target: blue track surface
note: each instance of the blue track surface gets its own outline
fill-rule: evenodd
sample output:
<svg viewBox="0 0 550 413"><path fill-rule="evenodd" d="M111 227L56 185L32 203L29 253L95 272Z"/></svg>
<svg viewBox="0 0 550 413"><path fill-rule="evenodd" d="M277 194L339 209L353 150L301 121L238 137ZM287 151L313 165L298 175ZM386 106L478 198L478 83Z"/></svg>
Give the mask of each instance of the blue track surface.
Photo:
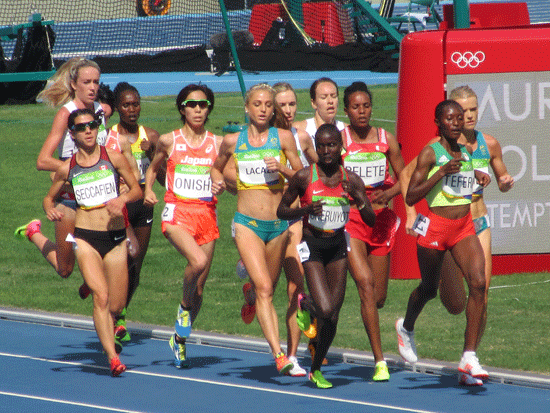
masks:
<svg viewBox="0 0 550 413"><path fill-rule="evenodd" d="M228 72L220 77L212 73L198 72L168 72L166 73L136 73L102 74L101 81L107 84L113 89L118 82L125 81L137 87L142 96L152 96L175 95L187 84L201 82L211 88L215 93L226 92L240 92L240 86L236 72ZM295 89L308 89L313 81L322 76L327 76L334 80L338 85L344 87L348 86L354 81L361 80L369 85L390 84L397 84L397 73L378 73L367 71L336 71L332 72L273 72L243 73L246 89L257 83L264 83L273 84L280 81L290 82Z"/></svg>
<svg viewBox="0 0 550 413"><path fill-rule="evenodd" d="M457 386L456 376L439 376L422 374L400 369L391 369L391 381L384 383L373 383L370 379L373 372L371 367L334 362L323 368L325 377L335 385L331 390L318 390L304 378L294 378L278 375L270 354L202 345L187 345L192 368L178 371L172 364L172 354L166 341L133 334L132 342L124 348L121 358L128 366L128 371L118 378L110 377L105 356L93 331L4 320L0 320L0 359L2 374L0 378L0 411L12 412L28 411L83 412L111 411L156 412L180 411L225 412L260 411L264 413L295 411L395 412L399 411L420 412L487 412L524 411L528 405L530 413L548 411L549 390L490 383L482 387L468 388Z"/></svg>

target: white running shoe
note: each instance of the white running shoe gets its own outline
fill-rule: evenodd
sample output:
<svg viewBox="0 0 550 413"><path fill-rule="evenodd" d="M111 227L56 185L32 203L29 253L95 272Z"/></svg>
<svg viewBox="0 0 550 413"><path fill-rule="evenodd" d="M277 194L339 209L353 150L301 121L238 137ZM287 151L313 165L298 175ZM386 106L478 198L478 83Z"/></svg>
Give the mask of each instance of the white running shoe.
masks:
<svg viewBox="0 0 550 413"><path fill-rule="evenodd" d="M398 344L398 349L400 354L404 360L412 364L416 363L418 360L416 348L414 340L414 331L410 332L403 327L404 318L399 318L397 321L395 326L397 334Z"/></svg>
<svg viewBox="0 0 550 413"><path fill-rule="evenodd" d="M298 362L297 357L293 356L289 356L288 359L292 362L293 366L294 367L285 374L293 377L305 377L307 373L306 370L301 367Z"/></svg>
<svg viewBox="0 0 550 413"><path fill-rule="evenodd" d="M482 368L479 363L478 358L474 355L463 356L458 366L459 373L465 373L470 375L477 379L484 380L488 379L489 375L487 371Z"/></svg>
<svg viewBox="0 0 550 413"><path fill-rule="evenodd" d="M458 381L459 385L466 386L479 386L483 385L483 381L472 376L466 373L460 372L459 371L458 377Z"/></svg>

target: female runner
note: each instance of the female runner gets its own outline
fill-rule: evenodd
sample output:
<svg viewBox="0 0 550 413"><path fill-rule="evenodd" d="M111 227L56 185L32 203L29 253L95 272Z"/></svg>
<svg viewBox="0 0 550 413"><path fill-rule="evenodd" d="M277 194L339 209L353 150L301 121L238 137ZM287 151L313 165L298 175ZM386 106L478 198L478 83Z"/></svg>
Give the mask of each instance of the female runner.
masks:
<svg viewBox="0 0 550 413"><path fill-rule="evenodd" d="M435 112L435 122L439 132L438 141L423 148L418 156L417 163L411 177L406 196L407 205L412 206L425 197L429 207L429 216L418 219L412 229L420 234L417 240L417 250L421 279L420 285L410 294L405 318L398 319L396 325L399 352L406 361L414 363L418 360L414 339L414 325L426 303L437 296L443 259L446 251L450 251L453 258L462 271L469 288L469 295L466 308L466 327L463 354L458 367L459 371L480 381L488 378L488 373L480 366L476 353L483 320L485 296L485 261L482 246L475 232L470 210L471 199L475 180L482 186L486 186L491 180L487 174L474 170L471 157L466 147L458 143L464 127L464 113L462 107L454 100L445 100L437 105Z"/></svg>
<svg viewBox="0 0 550 413"><path fill-rule="evenodd" d="M362 319L370 341L376 364L373 381L388 381L390 376L382 351L379 323L378 309L383 307L387 294L390 264L390 253L394 244L396 231L399 225L399 219L387 205L400 191L399 181L395 182L389 172L390 164L397 179L405 166L397 140L392 134L381 128L375 128L370 125L372 110L372 95L364 82L355 82L344 90L344 107L351 124L343 130L344 149L343 162L346 169L353 171L360 176L365 186L371 203L377 217L375 228L369 228L361 218L359 211L353 207L350 212L350 219L345 228L351 236L349 258L350 271L358 289L360 298Z"/></svg>
<svg viewBox="0 0 550 413"><path fill-rule="evenodd" d="M183 122L183 127L160 137L150 166L147 170L145 178L145 193L144 204L151 207L159 202L152 188L163 163L167 165L166 180L165 206L162 215L162 231L168 240L187 261L183 276L183 296L178 308L174 334L170 339L169 344L175 356L175 366L179 368L189 366L186 350L186 340L191 332L191 327L201 308L203 291L213 258L215 241L219 236L216 213L217 198L211 194L210 170L217 156L222 138L214 135L205 129L205 124L214 106L214 96L212 91L204 85L190 84L181 90L176 99L176 106Z"/></svg>
<svg viewBox="0 0 550 413"><path fill-rule="evenodd" d="M159 135L156 130L138 124L141 108L141 101L139 92L135 87L125 82L121 82L114 88L115 102L115 109L119 113L120 121L110 128L106 146L119 151L120 145L119 141L122 136L128 141L139 172L139 183L144 191L145 174L150 164ZM128 341L130 337L126 329L125 319L128 306L139 284L140 274L144 258L148 248L153 220L153 207L144 205L143 198L127 205L129 223L135 237L135 246L136 252L135 257L129 256L129 285L126 305L117 322L117 334L122 341ZM164 170L160 169L161 183L164 184Z"/></svg>
<svg viewBox="0 0 550 413"><path fill-rule="evenodd" d="M347 271L347 242L345 234L345 226L350 212L350 198L354 202L361 217L366 224L372 227L375 221L375 215L366 194L364 185L360 177L354 173L346 170L341 164L342 139L339 131L334 125L324 124L318 130L316 136L316 148L319 159L317 163L296 173L291 179L278 208L277 214L280 219L293 219L304 216L303 241L300 245L301 257L312 302L301 302L317 318L318 340L309 378L318 388L329 388L333 385L323 377L320 368L336 333L338 318L345 294ZM300 196L301 208L293 208L292 204Z"/></svg>
<svg viewBox="0 0 550 413"><path fill-rule="evenodd" d="M237 171L237 211L234 218L233 232L237 248L249 275L256 293L255 307L258 320L264 335L270 346L279 372L283 375L293 368L293 364L281 350L279 338L278 319L272 302L274 290L278 280L288 238L288 223L277 218L276 211L282 195L284 186L284 177L290 178L296 170L302 169L302 165L298 157L294 138L289 130L272 127L276 118L283 115L276 111L275 92L271 86L264 84L258 84L249 89L245 97L245 109L250 120L246 129L239 133L231 134L224 137L218 157L211 171L212 183L212 191L216 196L225 190L223 171L230 158L234 158ZM286 168L287 158L292 169Z"/></svg>
<svg viewBox="0 0 550 413"><path fill-rule="evenodd" d="M127 367L119 361L113 332L115 318L122 310L126 301L127 283L127 257L125 221L123 213L126 203L134 201L142 195L138 184L128 163L122 155L97 144L97 134L100 123L96 118L94 111L87 109L77 109L68 116L68 127L77 148L76 153L63 163L55 174L52 185L43 202L43 208L49 220L56 221L63 219L65 213L56 206L56 200L66 183L72 187L77 207L75 215L75 227L72 242L81 273L93 296L93 319L97 334L110 363L112 376L120 375ZM119 176L124 179L129 189L121 195L118 190Z"/></svg>
<svg viewBox="0 0 550 413"><path fill-rule="evenodd" d="M77 149L67 127L68 116L73 110L87 108L92 110L101 121L97 135L100 144L104 143L106 138L105 121L105 116L110 116L111 110L107 104L103 105L96 101L99 86L100 70L98 65L93 61L81 58L73 58L63 64L48 82L46 89L41 92L37 97L54 106L62 104L54 119L51 130L42 147L37 160L37 169L54 172L69 158L75 153ZM15 235L21 237L27 237L41 252L45 258L61 277L66 278L71 274L74 266L75 258L71 243L66 241L66 236L74 231L75 207L74 195L69 191L60 191L60 195L56 202L56 208L61 212L62 218L55 221L55 244L40 232L41 224L40 220L36 219L16 229ZM59 160L53 156L57 148Z"/></svg>

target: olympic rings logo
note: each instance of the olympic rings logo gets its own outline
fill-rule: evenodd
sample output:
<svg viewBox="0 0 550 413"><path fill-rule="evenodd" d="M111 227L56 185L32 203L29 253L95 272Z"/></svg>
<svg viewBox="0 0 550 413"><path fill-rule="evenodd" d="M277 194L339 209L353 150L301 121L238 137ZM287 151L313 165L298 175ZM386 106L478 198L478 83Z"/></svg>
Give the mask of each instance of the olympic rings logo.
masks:
<svg viewBox="0 0 550 413"><path fill-rule="evenodd" d="M463 69L467 67L474 68L478 67L485 59L485 55L482 51L478 51L474 53L469 51L462 53L458 52L454 52L451 56L451 61L456 64L459 68Z"/></svg>

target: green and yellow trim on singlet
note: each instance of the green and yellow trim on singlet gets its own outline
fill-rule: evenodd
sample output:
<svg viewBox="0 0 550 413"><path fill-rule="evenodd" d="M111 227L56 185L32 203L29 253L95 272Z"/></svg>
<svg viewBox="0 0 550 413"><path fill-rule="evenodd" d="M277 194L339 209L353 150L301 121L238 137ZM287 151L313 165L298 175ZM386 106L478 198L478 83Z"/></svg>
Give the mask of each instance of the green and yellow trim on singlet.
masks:
<svg viewBox="0 0 550 413"><path fill-rule="evenodd" d="M466 161L461 162L462 166L460 172L451 175L447 175L440 180L429 192L425 197L429 207L433 207L463 205L471 203L472 193L475 177L471 156L465 146L459 144L462 156ZM434 151L436 160L435 164L429 172L427 179L436 173L439 169L453 158L438 141L430 145Z"/></svg>
<svg viewBox="0 0 550 413"><path fill-rule="evenodd" d="M257 147L250 145L248 138L248 127L240 132L237 142L234 154L234 159L236 164L237 178L236 182L238 190L259 189L284 189L284 177L278 172L274 172L267 170L264 159L266 157L274 157L282 164L286 164L287 160L285 155L281 148L278 132L276 128L269 128L267 140L263 146Z"/></svg>
<svg viewBox="0 0 550 413"><path fill-rule="evenodd" d="M141 149L141 143L148 140L147 134L143 126L139 125L138 128L138 137L135 142L131 144L131 150L134 157L136 161L140 174L140 178L139 182L142 186L145 182L145 175L148 168L150 164L150 160L147 155L145 151ZM118 123L112 127L112 130L120 133L118 130Z"/></svg>

